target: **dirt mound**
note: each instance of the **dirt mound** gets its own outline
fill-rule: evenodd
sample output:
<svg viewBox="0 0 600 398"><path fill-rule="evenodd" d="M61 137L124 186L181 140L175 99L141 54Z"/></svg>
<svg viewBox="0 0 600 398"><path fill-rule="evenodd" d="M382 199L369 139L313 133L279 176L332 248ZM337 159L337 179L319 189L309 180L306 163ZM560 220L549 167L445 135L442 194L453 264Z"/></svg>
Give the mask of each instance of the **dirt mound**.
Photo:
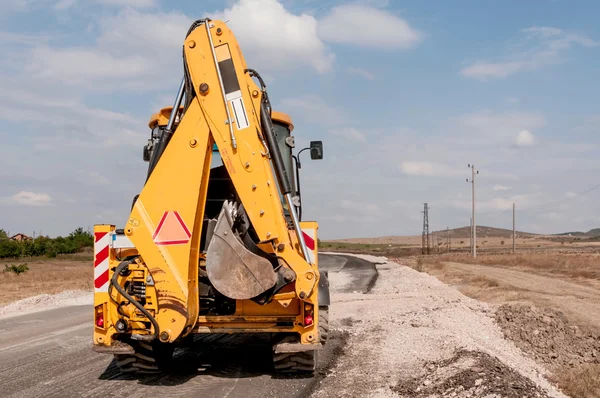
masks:
<svg viewBox="0 0 600 398"><path fill-rule="evenodd" d="M538 361L556 368L563 366L575 366L588 363L600 363L600 334L589 331L582 331L577 326L569 325L568 319L562 312L550 309L540 309L532 306L505 304L498 308L496 315L496 321L502 329L506 338L513 340L520 349L530 354Z"/></svg>
<svg viewBox="0 0 600 398"><path fill-rule="evenodd" d="M402 380L391 390L401 396L410 397L503 397L510 398L533 397L549 397L530 380L524 377L504 364L496 358L482 352L462 350L455 354L452 358L441 361L427 363L425 367L426 372L424 376L407 380Z"/></svg>

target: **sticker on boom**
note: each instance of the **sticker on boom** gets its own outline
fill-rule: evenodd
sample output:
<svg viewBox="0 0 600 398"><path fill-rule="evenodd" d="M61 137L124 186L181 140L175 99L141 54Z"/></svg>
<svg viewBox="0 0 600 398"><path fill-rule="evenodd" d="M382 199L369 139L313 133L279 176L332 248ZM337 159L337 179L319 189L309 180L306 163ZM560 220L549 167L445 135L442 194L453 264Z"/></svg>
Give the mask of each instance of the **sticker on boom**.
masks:
<svg viewBox="0 0 600 398"><path fill-rule="evenodd" d="M190 231L177 211L166 211L163 215L153 235L153 241L158 245L175 245L188 243L191 237Z"/></svg>
<svg viewBox="0 0 600 398"><path fill-rule="evenodd" d="M227 43L216 47L215 48L219 70L223 81L224 89L226 96L226 100L232 111L235 121L236 129L241 130L247 128L250 126L239 83L235 68L229 47Z"/></svg>

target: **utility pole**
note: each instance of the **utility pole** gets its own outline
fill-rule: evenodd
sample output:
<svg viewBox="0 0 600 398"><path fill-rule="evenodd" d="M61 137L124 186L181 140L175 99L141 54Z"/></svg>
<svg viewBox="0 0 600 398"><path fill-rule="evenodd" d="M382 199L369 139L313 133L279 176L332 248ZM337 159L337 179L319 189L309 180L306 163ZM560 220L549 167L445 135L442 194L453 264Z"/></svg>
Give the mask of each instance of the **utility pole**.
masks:
<svg viewBox="0 0 600 398"><path fill-rule="evenodd" d="M468 163L468 167L471 168L472 175L471 180L467 178L466 181L472 183L472 234L473 238L472 247L472 252L473 258L476 258L476 230L475 207L475 175L480 173L475 169L475 165L469 164Z"/></svg>
<svg viewBox="0 0 600 398"><path fill-rule="evenodd" d="M516 236L515 217L515 203L513 203L513 249L512 247L513 253L516 253Z"/></svg>
<svg viewBox="0 0 600 398"><path fill-rule="evenodd" d="M449 227L447 227L447 252L450 252L451 245L450 236Z"/></svg>
<svg viewBox="0 0 600 398"><path fill-rule="evenodd" d="M429 208L427 203L424 203L423 217L423 221L422 244L422 254L430 254L430 246L429 229L428 214L428 210Z"/></svg>
<svg viewBox="0 0 600 398"><path fill-rule="evenodd" d="M473 229L473 225L472 218L470 218L470 222L469 226L470 226L469 232L470 238L470 252L472 252L473 244L473 239L472 235Z"/></svg>

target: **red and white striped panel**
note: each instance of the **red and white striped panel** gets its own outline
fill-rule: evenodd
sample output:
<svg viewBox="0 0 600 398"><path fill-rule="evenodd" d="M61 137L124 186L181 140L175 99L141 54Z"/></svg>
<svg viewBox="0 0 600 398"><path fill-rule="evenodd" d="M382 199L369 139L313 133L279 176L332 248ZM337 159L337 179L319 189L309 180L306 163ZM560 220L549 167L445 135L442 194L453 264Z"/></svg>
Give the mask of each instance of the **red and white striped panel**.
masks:
<svg viewBox="0 0 600 398"><path fill-rule="evenodd" d="M316 243L315 234L316 233L315 229L311 228L304 228L306 229L302 229L303 235L306 245L309 250L308 255L309 253L309 259L311 264L315 264L315 256L314 251L316 247Z"/></svg>
<svg viewBox="0 0 600 398"><path fill-rule="evenodd" d="M94 284L95 292L108 292L109 266L109 247L111 235L107 232L95 232L95 236L94 251L95 255L94 264Z"/></svg>

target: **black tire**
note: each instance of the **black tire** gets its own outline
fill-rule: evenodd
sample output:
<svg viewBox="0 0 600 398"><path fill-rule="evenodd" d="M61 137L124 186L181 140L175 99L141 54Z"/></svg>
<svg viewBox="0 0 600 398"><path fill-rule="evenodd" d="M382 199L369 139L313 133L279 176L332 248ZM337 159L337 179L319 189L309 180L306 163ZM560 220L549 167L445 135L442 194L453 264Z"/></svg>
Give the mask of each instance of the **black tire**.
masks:
<svg viewBox="0 0 600 398"><path fill-rule="evenodd" d="M319 306L318 315L319 332L320 340L321 344L325 344L328 338L329 328L329 306Z"/></svg>
<svg viewBox="0 0 600 398"><path fill-rule="evenodd" d="M150 343L135 341L128 342L135 350L135 354L115 354L116 365L122 372L133 373L159 373L168 368L172 360L174 349L173 344L157 343Z"/></svg>
<svg viewBox="0 0 600 398"><path fill-rule="evenodd" d="M284 374L289 374L310 375L314 374L316 367L318 355L318 351L316 350L302 352L274 354L273 357L274 368L277 373Z"/></svg>

